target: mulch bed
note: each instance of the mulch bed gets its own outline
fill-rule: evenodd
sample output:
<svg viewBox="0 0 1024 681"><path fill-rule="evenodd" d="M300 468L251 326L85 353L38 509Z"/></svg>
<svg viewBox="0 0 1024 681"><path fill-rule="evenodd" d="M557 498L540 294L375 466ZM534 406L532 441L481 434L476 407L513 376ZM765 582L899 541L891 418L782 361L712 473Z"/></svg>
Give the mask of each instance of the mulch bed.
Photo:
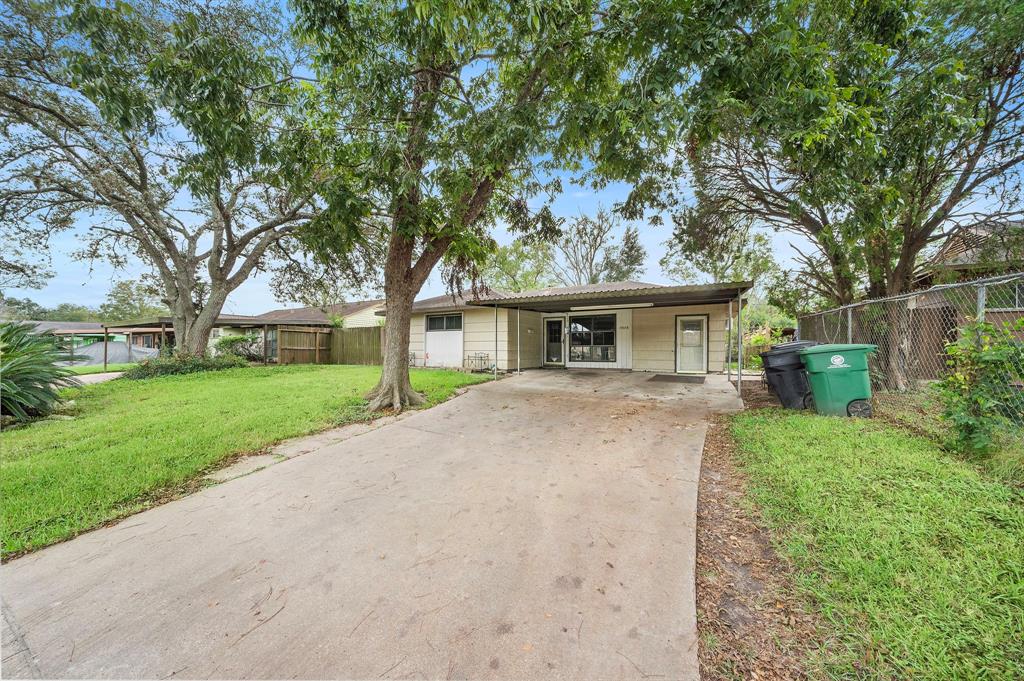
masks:
<svg viewBox="0 0 1024 681"><path fill-rule="evenodd" d="M771 536L755 512L745 507L747 480L736 464L734 442L728 430L728 417L721 416L711 422L704 447L698 503L696 588L701 676L705 680L746 679L792 679L809 678L805 664L811 652L821 648L821 631L816 617L793 592L789 565L772 549ZM744 401L748 408L777 406L777 402L762 387L744 383Z"/></svg>

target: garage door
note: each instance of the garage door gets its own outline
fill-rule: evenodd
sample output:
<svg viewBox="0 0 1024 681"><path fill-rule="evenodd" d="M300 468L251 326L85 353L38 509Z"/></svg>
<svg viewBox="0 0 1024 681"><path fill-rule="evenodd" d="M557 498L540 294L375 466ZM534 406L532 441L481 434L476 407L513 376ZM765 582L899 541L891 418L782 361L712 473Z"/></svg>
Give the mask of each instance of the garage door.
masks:
<svg viewBox="0 0 1024 681"><path fill-rule="evenodd" d="M431 315L426 317L425 344L425 362L426 366L443 367L461 367L463 363L463 320L461 314L450 314L448 315Z"/></svg>

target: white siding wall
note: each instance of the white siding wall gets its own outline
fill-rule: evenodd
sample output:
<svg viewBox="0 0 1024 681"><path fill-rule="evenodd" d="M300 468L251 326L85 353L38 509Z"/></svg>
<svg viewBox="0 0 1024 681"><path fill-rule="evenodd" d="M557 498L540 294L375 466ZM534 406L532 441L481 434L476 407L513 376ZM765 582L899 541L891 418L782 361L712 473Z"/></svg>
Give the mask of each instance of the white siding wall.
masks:
<svg viewBox="0 0 1024 681"><path fill-rule="evenodd" d="M379 310L383 308L383 304L379 304L350 315L344 318L344 323L346 328L374 327L379 326L385 318L374 314Z"/></svg>
<svg viewBox="0 0 1024 681"><path fill-rule="evenodd" d="M455 312L420 313L412 316L410 324L410 353L415 353L417 365L422 365L424 360L425 318L428 314L461 314L463 318L463 366L468 366L467 358L480 353L487 354L489 366L493 364L495 355L495 316L493 308L474 308ZM510 319L509 310L498 309L498 342L497 353L498 369L502 371L508 370L510 366L514 369L514 346L513 357L509 358ZM512 340L513 347L515 342L513 335Z"/></svg>
<svg viewBox="0 0 1024 681"><path fill-rule="evenodd" d="M689 315L708 315L708 372L719 372L724 370L726 351L726 322L728 314L728 304L643 308L633 310L633 370L675 373L675 317Z"/></svg>
<svg viewBox="0 0 1024 681"><path fill-rule="evenodd" d="M424 362L424 348L425 338L424 334L425 326L425 317L421 314L415 314L411 317L410 324L410 354L415 356L415 366L423 366Z"/></svg>
<svg viewBox="0 0 1024 681"><path fill-rule="evenodd" d="M611 368L670 373L675 372L675 317L683 315L708 315L708 372L723 372L726 352L725 333L728 308L726 304L584 311L556 315L522 311L522 332L519 338L522 351L521 368L534 368L542 365L544 336L543 318L558 316L568 319L571 315L616 314L616 362L568 362L568 345L566 345L566 366L572 368ZM493 308L474 308L463 311L463 360L476 353L486 353L491 363L495 354L495 325ZM516 310L498 309L498 369L503 371L516 369ZM410 331L410 352L415 353L417 364L422 365L424 353L424 314L413 314Z"/></svg>
<svg viewBox="0 0 1024 681"><path fill-rule="evenodd" d="M476 308L463 311L464 348L464 361L471 356L480 353L488 354L488 364L493 363L495 355L495 312L493 308ZM498 369L502 371L509 369L509 311L499 307L497 326L497 357Z"/></svg>

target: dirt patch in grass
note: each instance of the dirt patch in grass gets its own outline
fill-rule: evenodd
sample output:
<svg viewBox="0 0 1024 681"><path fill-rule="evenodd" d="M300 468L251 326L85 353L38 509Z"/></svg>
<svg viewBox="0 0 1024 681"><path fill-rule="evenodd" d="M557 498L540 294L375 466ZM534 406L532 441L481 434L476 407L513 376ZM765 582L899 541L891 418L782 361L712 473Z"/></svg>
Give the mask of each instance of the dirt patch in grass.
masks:
<svg viewBox="0 0 1024 681"><path fill-rule="evenodd" d="M727 417L719 416L711 424L705 441L699 490L697 521L697 566L696 587L701 677L708 680L729 679L789 679L808 678L805 662L821 645L820 627L815 616L804 608L801 600L793 595L789 565L772 549L771 538L746 500L746 479L734 464L734 443L727 429ZM775 399L759 387L748 390L744 384L744 398L748 405Z"/></svg>

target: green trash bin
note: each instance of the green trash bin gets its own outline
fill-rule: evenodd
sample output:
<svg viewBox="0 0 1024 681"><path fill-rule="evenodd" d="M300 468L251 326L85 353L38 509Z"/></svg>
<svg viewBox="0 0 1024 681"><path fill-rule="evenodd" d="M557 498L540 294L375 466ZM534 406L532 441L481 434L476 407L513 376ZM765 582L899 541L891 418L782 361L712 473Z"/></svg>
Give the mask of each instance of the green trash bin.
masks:
<svg viewBox="0 0 1024 681"><path fill-rule="evenodd" d="M815 408L818 413L826 415L868 417L872 416L870 380L868 366L868 355L877 349L877 345L863 344L824 344L801 349L799 354L806 370L811 390L812 397L805 406Z"/></svg>

